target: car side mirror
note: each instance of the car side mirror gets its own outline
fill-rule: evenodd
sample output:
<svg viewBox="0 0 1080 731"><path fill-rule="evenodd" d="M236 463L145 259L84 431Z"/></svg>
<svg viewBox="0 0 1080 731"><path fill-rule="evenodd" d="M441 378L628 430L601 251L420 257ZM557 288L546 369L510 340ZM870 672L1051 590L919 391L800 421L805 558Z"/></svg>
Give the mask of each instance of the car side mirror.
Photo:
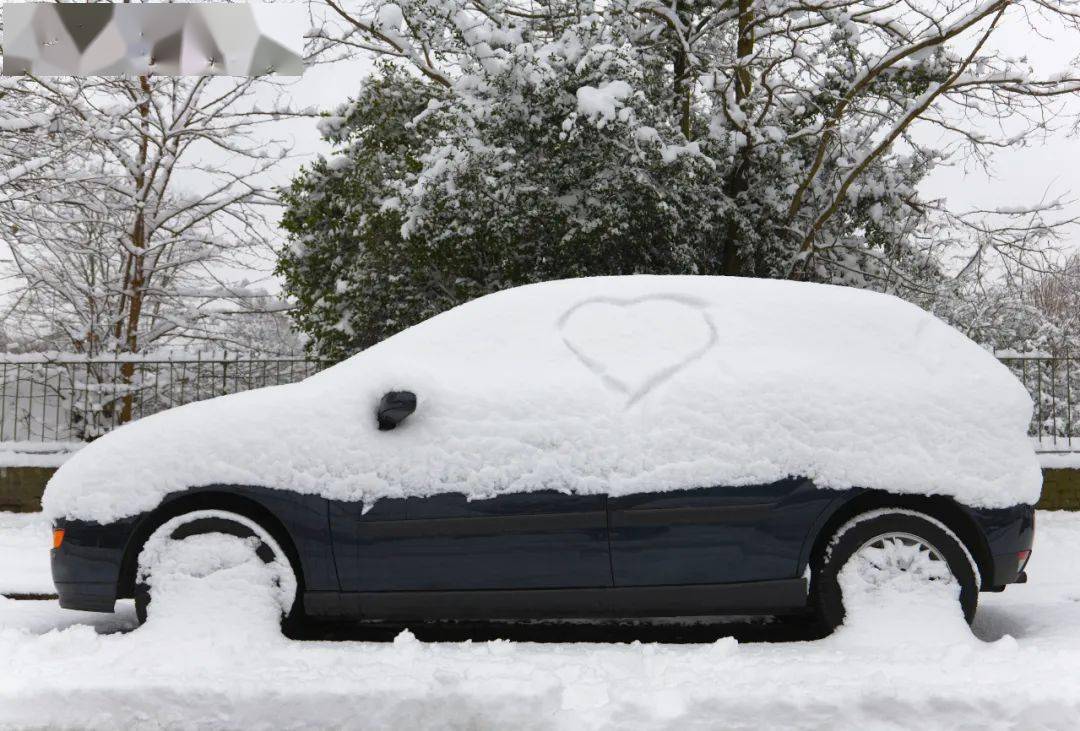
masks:
<svg viewBox="0 0 1080 731"><path fill-rule="evenodd" d="M407 417L415 411L417 403L416 395L409 391L392 391L387 393L381 398L377 412L378 428L384 431L393 429Z"/></svg>

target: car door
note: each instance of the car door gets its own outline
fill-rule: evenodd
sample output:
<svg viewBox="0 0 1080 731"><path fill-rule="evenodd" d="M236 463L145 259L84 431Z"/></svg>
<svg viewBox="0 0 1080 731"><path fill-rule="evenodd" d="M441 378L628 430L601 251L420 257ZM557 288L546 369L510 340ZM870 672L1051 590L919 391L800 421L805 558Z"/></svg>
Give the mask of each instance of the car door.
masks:
<svg viewBox="0 0 1080 731"><path fill-rule="evenodd" d="M798 577L800 557L808 532L831 498L829 492L815 488L809 479L791 478L767 484L733 487L729 486L637 494L609 499L609 509L613 575L615 587L720 584L790 579Z"/></svg>
<svg viewBox="0 0 1080 731"><path fill-rule="evenodd" d="M337 503L331 506L331 521L342 592L425 592L537 589L606 588L612 585L605 496L544 491L508 494L489 499L469 500L461 493L377 501L368 512L357 504Z"/></svg>

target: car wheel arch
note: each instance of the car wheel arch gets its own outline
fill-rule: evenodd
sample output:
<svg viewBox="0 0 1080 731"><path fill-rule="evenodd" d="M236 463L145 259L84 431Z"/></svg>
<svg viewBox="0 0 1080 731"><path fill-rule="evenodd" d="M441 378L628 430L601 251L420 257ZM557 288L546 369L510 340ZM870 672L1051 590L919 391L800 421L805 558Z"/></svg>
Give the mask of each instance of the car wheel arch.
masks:
<svg viewBox="0 0 1080 731"><path fill-rule="evenodd" d="M121 567L118 597L131 598L134 593L138 556L143 546L156 529L172 518L197 510L222 510L236 513L254 521L268 531L281 547L292 565L297 580L297 597L302 599L304 583L303 568L295 543L282 521L267 507L252 497L230 491L209 488L176 493L169 496L153 510L145 514L135 527L125 546Z"/></svg>
<svg viewBox="0 0 1080 731"><path fill-rule="evenodd" d="M905 495L875 490L862 490L834 501L819 520L814 533L808 538L800 559L800 569L804 569L825 551L831 539L843 525L860 514L875 510L892 508L920 512L939 521L952 531L963 543L974 559L985 588L989 579L993 575L991 554L985 538L972 517L954 500L943 496Z"/></svg>

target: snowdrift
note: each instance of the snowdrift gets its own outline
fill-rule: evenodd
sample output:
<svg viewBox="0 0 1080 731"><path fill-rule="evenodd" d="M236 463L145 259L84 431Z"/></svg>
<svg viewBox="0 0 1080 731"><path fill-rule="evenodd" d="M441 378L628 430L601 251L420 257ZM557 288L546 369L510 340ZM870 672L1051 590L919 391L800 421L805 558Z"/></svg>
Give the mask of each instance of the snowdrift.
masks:
<svg viewBox="0 0 1080 731"><path fill-rule="evenodd" d="M1022 385L990 354L928 313L893 297L847 288L791 282L709 277L636 276L569 280L522 287L481 298L411 328L301 383L237 394L177 408L122 427L78 452L52 477L43 500L48 514L106 522L151 509L169 492L210 484L257 485L356 501L457 490L473 497L545 489L614 495L721 484L755 484L800 474L826 488L867 487L902 493L946 494L972 506L996 507L1037 501L1041 483L1039 465L1026 432L1033 405ZM378 431L374 410L384 392L405 389L418 394L418 410L394 431Z"/></svg>

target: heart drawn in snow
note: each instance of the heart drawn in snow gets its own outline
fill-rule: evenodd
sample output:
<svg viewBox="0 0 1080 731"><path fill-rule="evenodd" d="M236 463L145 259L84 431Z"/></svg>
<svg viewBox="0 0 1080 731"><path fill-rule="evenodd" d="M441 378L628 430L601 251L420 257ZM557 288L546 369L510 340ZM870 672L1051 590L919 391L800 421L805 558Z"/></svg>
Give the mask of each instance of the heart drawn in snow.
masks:
<svg viewBox="0 0 1080 731"><path fill-rule="evenodd" d="M608 387L626 395L629 406L707 352L718 340L717 331L702 303L684 297L657 295L631 299L599 297L582 301L565 312L557 322L563 341L571 352Z"/></svg>

